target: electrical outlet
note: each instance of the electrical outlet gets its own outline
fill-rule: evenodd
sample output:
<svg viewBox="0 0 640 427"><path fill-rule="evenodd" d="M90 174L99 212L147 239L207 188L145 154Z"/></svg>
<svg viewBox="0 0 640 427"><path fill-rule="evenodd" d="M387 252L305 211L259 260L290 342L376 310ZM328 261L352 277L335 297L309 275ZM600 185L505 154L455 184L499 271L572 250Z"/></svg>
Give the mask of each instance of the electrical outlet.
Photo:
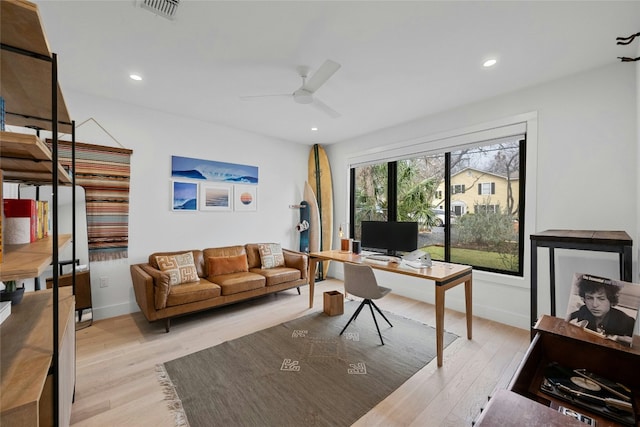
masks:
<svg viewBox="0 0 640 427"><path fill-rule="evenodd" d="M109 286L108 279L109 278L104 276L99 278L99 284L100 288L104 288Z"/></svg>

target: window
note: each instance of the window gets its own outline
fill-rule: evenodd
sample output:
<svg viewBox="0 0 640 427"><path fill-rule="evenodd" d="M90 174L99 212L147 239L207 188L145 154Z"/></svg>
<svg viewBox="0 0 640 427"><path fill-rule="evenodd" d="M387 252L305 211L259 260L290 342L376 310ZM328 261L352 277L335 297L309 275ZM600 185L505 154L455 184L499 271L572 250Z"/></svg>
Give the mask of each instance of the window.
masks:
<svg viewBox="0 0 640 427"><path fill-rule="evenodd" d="M451 189L451 193L454 194L458 194L465 193L465 185L463 184L458 184L456 185L452 185Z"/></svg>
<svg viewBox="0 0 640 427"><path fill-rule="evenodd" d="M524 218L524 182L526 143L524 134L466 146L442 153L413 155L391 161L351 168L351 220L353 237L359 238L359 223L364 220L415 221L419 224L419 247L429 252L433 259L472 265L476 269L523 276L524 229L519 226Z"/></svg>
<svg viewBox="0 0 640 427"><path fill-rule="evenodd" d="M495 194L495 183L493 182L490 182L486 183L482 183L478 184L478 195L490 195Z"/></svg>
<svg viewBox="0 0 640 427"><path fill-rule="evenodd" d="M499 205L493 205L488 204L484 205L478 205L474 206L474 213L479 214L494 213L498 213L500 210Z"/></svg>
<svg viewBox="0 0 640 427"><path fill-rule="evenodd" d="M351 221L354 229L350 231L350 235L360 237L360 223L367 220L384 221L388 220L388 165L384 163L353 168L351 176L352 183L351 188L353 211L351 215L356 219Z"/></svg>

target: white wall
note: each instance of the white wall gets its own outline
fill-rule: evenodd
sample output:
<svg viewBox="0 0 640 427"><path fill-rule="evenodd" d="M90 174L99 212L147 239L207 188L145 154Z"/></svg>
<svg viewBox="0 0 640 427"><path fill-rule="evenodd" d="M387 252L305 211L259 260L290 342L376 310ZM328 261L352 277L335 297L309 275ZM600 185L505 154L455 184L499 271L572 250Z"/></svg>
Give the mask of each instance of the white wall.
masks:
<svg viewBox="0 0 640 427"><path fill-rule="evenodd" d="M636 80L636 123L637 135L636 156L637 163L636 170L640 168L640 62L635 62ZM637 213L636 217L637 221L636 226L636 233L634 237L636 241L640 241L640 176L636 176L636 205ZM640 57L640 44L639 42L636 51L636 57ZM637 259L640 259L640 249L638 249ZM640 245L636 245L636 248L640 248Z"/></svg>
<svg viewBox="0 0 640 427"><path fill-rule="evenodd" d="M334 179L336 218L344 217L347 211L348 159L372 151L377 147L414 143L418 139L429 140L431 136L442 134L529 113L537 113L537 158L529 160L537 167L527 172L528 188L534 188L534 203L527 207L525 266L525 278L516 278L480 272L474 272L474 314L523 328L529 328L530 299L529 234L549 229L624 230L633 238L638 236L638 147L636 73L634 65L618 63L611 65L411 122L327 147ZM571 278L574 272L589 272L615 277L619 274L617 255L591 252L556 250L556 267L558 311L561 315L566 306ZM433 286L383 273L379 279L399 293L433 302ZM539 314L549 313L548 277L548 256L546 250L539 250ZM462 288L447 292L447 307L463 310L464 300ZM341 277L341 270L334 265L330 273ZM637 272L637 253L634 257L634 272Z"/></svg>
<svg viewBox="0 0 640 427"><path fill-rule="evenodd" d="M71 115L78 125L92 117L99 125L92 121L77 127L76 141L132 149L129 218L129 259L91 263L92 291L95 319L104 318L139 310L135 302L128 265L145 261L152 252L200 248L267 241L280 242L285 247L298 249L298 236L294 229L298 219L298 211L288 207L302 201L303 186L307 176L307 161L310 147L261 136L213 124L120 103L65 90L65 98ZM171 212L170 194L171 159L172 155L259 166L258 212ZM108 287L99 287L100 278L107 279ZM118 141L114 141L100 126Z"/></svg>
<svg viewBox="0 0 640 427"><path fill-rule="evenodd" d="M288 206L300 201L307 172L308 146L286 142L191 119L127 105L66 90L65 97L72 116L78 124L92 117L125 147L133 150L131 186L129 259L91 264L95 317L101 318L137 311L129 273L129 264L145 261L150 252L265 241L280 241L286 247L297 248L297 236L293 230L298 214ZM535 188L533 211L527 211L525 278L515 278L479 272L474 273L474 314L524 328L529 327L529 234L551 228L624 230L637 240L640 226L637 214L640 208L637 170L639 163L640 130L637 123L638 99L636 84L638 71L634 65L616 63L612 65L411 122L348 141L326 146L332 164L337 224L347 211L348 159L377 147L398 144L521 115L535 113L538 119L535 170L528 171ZM176 213L170 211L170 155L193 157L259 166L258 213L229 213L208 212ZM617 273L617 256L576 251L557 251L558 308L565 306L568 284L573 272L591 272L615 277ZM399 293L433 302L433 285L384 274L380 279ZM89 122L77 128L77 141L118 146L98 125ZM548 311L548 265L545 252L540 251L540 313ZM447 292L447 307L463 310L464 302L462 289ZM341 269L334 264L329 275L341 277ZM100 278L106 278L110 286L101 289L98 285ZM634 272L637 272L637 254L634 250Z"/></svg>

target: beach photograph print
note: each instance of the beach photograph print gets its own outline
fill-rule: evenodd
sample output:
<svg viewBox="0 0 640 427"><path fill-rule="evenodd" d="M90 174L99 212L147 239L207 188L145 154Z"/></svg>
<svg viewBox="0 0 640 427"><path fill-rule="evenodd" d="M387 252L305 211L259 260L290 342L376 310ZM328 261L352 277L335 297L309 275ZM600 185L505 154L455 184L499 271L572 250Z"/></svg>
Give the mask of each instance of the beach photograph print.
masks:
<svg viewBox="0 0 640 427"><path fill-rule="evenodd" d="M188 182L172 181L172 210L177 211L197 211L198 207L198 187L197 183Z"/></svg>
<svg viewBox="0 0 640 427"><path fill-rule="evenodd" d="M172 156L172 177L180 179L191 179L230 183L253 184L258 184L258 166L253 166L229 163L184 157L176 156Z"/></svg>
<svg viewBox="0 0 640 427"><path fill-rule="evenodd" d="M257 211L257 186L240 185L236 185L234 188L234 211Z"/></svg>
<svg viewBox="0 0 640 427"><path fill-rule="evenodd" d="M232 208L232 187L230 186L202 183L200 186L201 190L200 195L200 210L219 211L230 211Z"/></svg>

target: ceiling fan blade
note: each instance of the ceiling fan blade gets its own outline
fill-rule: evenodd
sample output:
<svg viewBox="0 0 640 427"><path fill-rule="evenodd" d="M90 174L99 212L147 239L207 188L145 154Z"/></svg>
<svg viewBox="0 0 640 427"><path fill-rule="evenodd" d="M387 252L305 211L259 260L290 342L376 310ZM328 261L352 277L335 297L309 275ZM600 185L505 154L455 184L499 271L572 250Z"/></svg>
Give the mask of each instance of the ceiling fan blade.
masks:
<svg viewBox="0 0 640 427"><path fill-rule="evenodd" d="M289 94L267 94L265 95L253 95L239 96L240 99L245 100L252 100L260 98L277 97L290 97L293 95Z"/></svg>
<svg viewBox="0 0 640 427"><path fill-rule="evenodd" d="M337 118L341 117L341 114L336 111L323 102L319 100L320 99L314 97L314 99L311 105L327 114L328 115L333 118Z"/></svg>
<svg viewBox="0 0 640 427"><path fill-rule="evenodd" d="M305 83L303 86L303 88L312 93L313 93L321 87L341 66L341 65L334 61L327 59L323 64Z"/></svg>

